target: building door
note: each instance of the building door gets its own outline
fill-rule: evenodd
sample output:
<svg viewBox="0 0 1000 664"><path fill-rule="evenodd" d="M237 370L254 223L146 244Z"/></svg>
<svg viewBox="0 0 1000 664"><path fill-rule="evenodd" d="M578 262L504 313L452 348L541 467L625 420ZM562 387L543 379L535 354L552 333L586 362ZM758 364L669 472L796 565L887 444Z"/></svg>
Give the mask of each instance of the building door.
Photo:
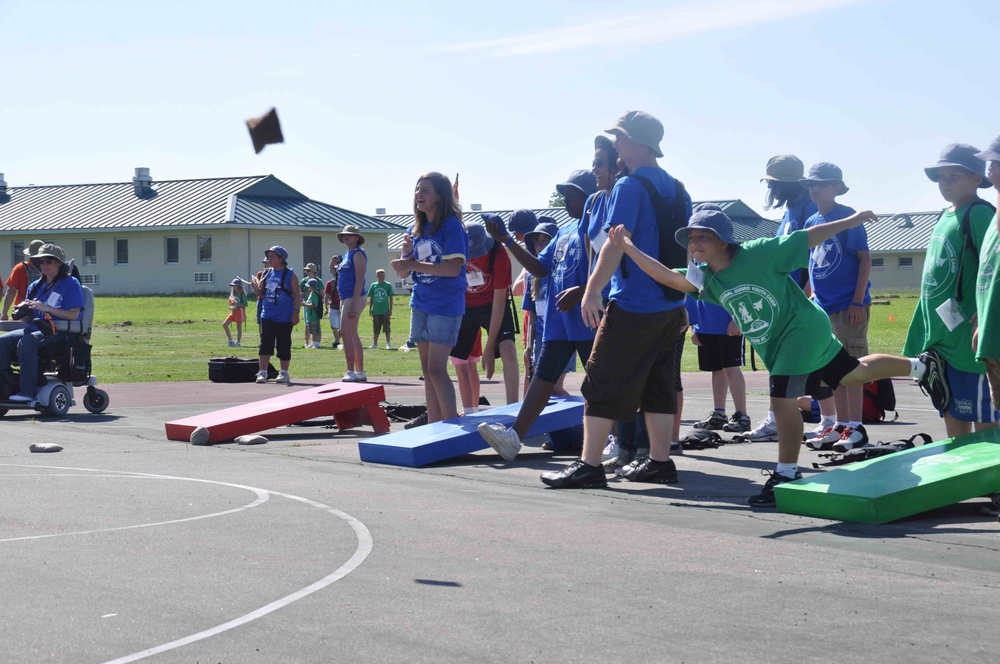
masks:
<svg viewBox="0 0 1000 664"><path fill-rule="evenodd" d="M303 236L303 255L305 264L312 263L316 264L317 268L317 278L323 277L324 267L321 236Z"/></svg>

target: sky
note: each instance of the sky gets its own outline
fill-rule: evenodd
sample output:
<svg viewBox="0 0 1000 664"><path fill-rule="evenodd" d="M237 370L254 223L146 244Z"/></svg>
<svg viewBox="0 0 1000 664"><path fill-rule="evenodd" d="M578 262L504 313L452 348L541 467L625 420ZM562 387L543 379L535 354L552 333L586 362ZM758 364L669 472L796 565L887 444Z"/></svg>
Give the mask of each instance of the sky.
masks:
<svg viewBox="0 0 1000 664"><path fill-rule="evenodd" d="M482 3L381 1L372 3L154 0L0 0L0 168L9 186L128 182L141 165L159 180L272 174L311 198L363 213L410 213L415 180L424 172L460 173L462 204L481 203L484 210L545 206L555 185L593 160L593 140L628 110L644 110L660 118L665 128L660 165L684 183L695 200L740 199L772 219L781 215L762 211L764 165L773 154L794 153L808 165L825 160L841 166L850 191L841 202L880 213L927 211L945 207L935 186L923 173L947 143L962 142L984 147L1000 133L1000 18L994 0L665 0ZM286 141L254 155L244 121L273 107L278 109Z"/></svg>

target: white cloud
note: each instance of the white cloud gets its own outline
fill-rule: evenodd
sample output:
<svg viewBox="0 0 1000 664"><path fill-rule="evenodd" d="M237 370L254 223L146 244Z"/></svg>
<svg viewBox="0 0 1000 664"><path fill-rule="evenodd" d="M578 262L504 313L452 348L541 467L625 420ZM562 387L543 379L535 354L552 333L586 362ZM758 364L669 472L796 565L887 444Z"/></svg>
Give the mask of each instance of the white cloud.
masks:
<svg viewBox="0 0 1000 664"><path fill-rule="evenodd" d="M663 42L677 38L727 28L760 24L857 4L866 0L722 0L714 3L695 3L622 17L590 22L528 34L504 38L452 44L441 47L441 51L456 52L484 51L496 56L518 56L569 51L585 48L623 43L637 44Z"/></svg>

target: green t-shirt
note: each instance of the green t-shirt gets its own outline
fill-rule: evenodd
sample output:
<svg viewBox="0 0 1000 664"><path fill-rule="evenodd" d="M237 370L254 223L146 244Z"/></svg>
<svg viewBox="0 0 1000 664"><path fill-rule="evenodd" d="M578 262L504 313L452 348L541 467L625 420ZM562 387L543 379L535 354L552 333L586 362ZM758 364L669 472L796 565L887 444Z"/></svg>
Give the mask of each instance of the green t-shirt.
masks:
<svg viewBox="0 0 1000 664"><path fill-rule="evenodd" d="M828 315L816 304L810 300L789 276L790 272L807 266L809 257L808 234L805 229L784 236L754 240L743 243L728 267L715 274L704 265L704 288L699 297L706 301L721 305L730 313L743 334L750 342L772 375L805 375L822 368L834 358L842 347L834 336Z"/></svg>
<svg viewBox="0 0 1000 664"><path fill-rule="evenodd" d="M371 313L374 315L381 315L388 314L390 310L390 303L394 293L392 286L388 281L380 282L375 281L370 286L367 295L371 302Z"/></svg>
<svg viewBox="0 0 1000 664"><path fill-rule="evenodd" d="M230 295L229 302L229 308L234 311L241 308L246 308L248 305L248 299L246 293L242 293L235 295Z"/></svg>
<svg viewBox="0 0 1000 664"><path fill-rule="evenodd" d="M315 323L319 322L319 315L318 306L320 303L320 295L318 291L312 291L303 296L303 303L310 303L314 306L308 307L303 305L304 315L304 319L306 323Z"/></svg>
<svg viewBox="0 0 1000 664"><path fill-rule="evenodd" d="M980 261L976 294L976 302L978 314L978 346L975 357L980 361L984 359L1000 359L1000 241L997 228L998 218L995 214L985 234L980 254Z"/></svg>
<svg viewBox="0 0 1000 664"><path fill-rule="evenodd" d="M984 365L976 361L972 345L972 327L970 321L976 312L977 275L980 268L972 251L965 252L962 282L963 302L957 304L965 321L950 331L936 309L957 296L959 266L963 258L962 253L964 239L961 228L961 220L967 208L963 207L955 211L945 211L936 225L929 240L921 282L920 296L909 329L902 353L908 357L914 357L931 348L936 349L949 364L964 372L984 374ZM992 210L987 205L977 205L972 208L970 216L970 239L977 249L982 249L984 236L993 216Z"/></svg>

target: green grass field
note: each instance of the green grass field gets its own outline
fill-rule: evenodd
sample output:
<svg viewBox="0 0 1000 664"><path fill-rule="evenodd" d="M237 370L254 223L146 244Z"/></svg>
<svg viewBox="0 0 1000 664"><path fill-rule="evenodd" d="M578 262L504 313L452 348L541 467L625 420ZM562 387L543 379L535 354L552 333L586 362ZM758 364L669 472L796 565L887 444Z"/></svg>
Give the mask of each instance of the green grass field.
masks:
<svg viewBox="0 0 1000 664"><path fill-rule="evenodd" d="M225 296L158 296L154 297L99 297L96 304L93 357L94 371L103 383L206 380L208 358L224 356L256 357L257 326L252 321L244 332L244 342L241 348L228 348L221 325L227 312ZM873 299L890 303L873 306L869 335L871 352L900 353L916 302L915 293L898 295L879 294ZM303 350L304 337L301 324L293 334L293 353L290 373L295 378L328 378L341 376L345 368L342 352L333 350L328 324L324 320L323 349ZM380 349L365 351L365 371L372 376L419 376L420 370L417 352L385 351L383 338ZM392 316L393 346L405 343L409 329L409 310L406 297L396 297ZM697 371L697 354L689 341L683 359L683 371ZM366 315L361 324L361 338L366 348L373 342L370 320Z"/></svg>

